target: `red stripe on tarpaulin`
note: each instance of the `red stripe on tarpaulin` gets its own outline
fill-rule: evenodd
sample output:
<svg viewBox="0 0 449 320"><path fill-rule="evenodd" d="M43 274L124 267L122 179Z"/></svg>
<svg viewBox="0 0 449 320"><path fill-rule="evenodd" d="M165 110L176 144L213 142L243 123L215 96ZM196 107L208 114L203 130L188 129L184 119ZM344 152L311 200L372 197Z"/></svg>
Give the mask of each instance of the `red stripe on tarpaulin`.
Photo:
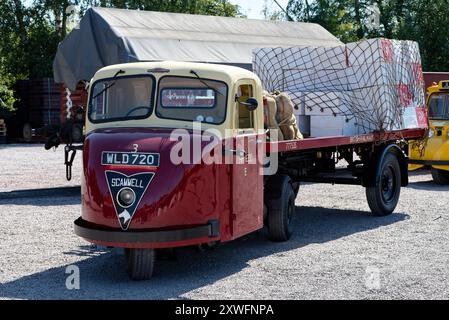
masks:
<svg viewBox="0 0 449 320"><path fill-rule="evenodd" d="M70 98L72 101L72 117L76 106L81 105L85 108L87 104L87 91L83 83L79 83L77 86L75 91L70 91ZM60 117L61 123L65 123L67 120L67 106L66 104L68 100L67 98L66 87L63 83L60 86Z"/></svg>

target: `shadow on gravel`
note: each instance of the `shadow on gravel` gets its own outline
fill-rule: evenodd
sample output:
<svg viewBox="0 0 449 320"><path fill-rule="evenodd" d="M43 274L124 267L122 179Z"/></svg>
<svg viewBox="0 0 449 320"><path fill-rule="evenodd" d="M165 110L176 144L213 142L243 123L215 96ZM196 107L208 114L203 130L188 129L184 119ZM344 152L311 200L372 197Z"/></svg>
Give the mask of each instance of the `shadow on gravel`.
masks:
<svg viewBox="0 0 449 320"><path fill-rule="evenodd" d="M80 271L80 290L68 290L65 285L66 277L65 271L67 266L58 267L33 274L0 285L0 298L40 299L181 299L183 294L202 288L235 274L246 268L251 260L271 255L281 259L285 252L296 249L300 260L301 248L311 243L321 243L334 240L349 235L389 225L407 219L408 215L401 213L379 218L369 216L367 212L310 207L298 207L294 225L295 230L291 239L283 243L274 243L267 240L264 231L254 233L235 241L224 244L214 250L202 251L192 248L176 249L176 259L157 261L154 276L150 281L136 282L130 281L125 272L125 265L120 248L102 251L88 245L82 246L64 254L87 257L76 263Z"/></svg>
<svg viewBox="0 0 449 320"><path fill-rule="evenodd" d="M412 171L408 171L408 175L411 176L420 176L429 175L430 177L430 171L431 170L423 168L425 169L420 169Z"/></svg>
<svg viewBox="0 0 449 320"><path fill-rule="evenodd" d="M0 149L15 148L35 148L41 146L42 148L42 150L44 150L44 146L45 144L41 142L25 142L23 143L14 143L0 144Z"/></svg>
<svg viewBox="0 0 449 320"><path fill-rule="evenodd" d="M426 181L410 182L407 188L410 188L418 190L434 191L441 192L445 192L449 191L449 185L439 185L437 184L432 180L428 181Z"/></svg>
<svg viewBox="0 0 449 320"><path fill-rule="evenodd" d="M67 205L80 204L81 191L80 186L74 186L72 187L46 188L42 189L35 189L15 190L7 192L0 192L0 205L4 204L27 205L44 206Z"/></svg>

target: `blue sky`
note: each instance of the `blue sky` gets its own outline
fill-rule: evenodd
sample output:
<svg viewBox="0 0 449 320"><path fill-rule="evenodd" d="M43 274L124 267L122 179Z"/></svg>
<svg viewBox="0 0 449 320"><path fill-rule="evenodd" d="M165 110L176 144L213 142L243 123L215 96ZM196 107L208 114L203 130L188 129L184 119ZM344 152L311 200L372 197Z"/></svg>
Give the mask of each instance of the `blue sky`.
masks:
<svg viewBox="0 0 449 320"><path fill-rule="evenodd" d="M241 7L241 11L249 18L254 19L264 19L263 15L261 12L263 9L265 1L263 0L230 0L231 3L237 4ZM270 10L274 10L278 11L280 10L276 4L273 0L267 0L267 3ZM288 0L278 0L279 4L285 9L288 3Z"/></svg>

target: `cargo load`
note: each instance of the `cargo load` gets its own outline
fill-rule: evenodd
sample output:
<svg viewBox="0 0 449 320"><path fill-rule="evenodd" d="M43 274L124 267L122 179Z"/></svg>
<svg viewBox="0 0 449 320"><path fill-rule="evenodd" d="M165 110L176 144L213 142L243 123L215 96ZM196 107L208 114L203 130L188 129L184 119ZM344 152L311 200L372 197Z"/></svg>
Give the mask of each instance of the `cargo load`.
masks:
<svg viewBox="0 0 449 320"><path fill-rule="evenodd" d="M276 130L277 132L277 137L270 136L271 141L284 140L298 140L303 139L303 136L297 125L297 120L294 114L294 105L292 100L288 93L276 91L271 94L265 91L263 92L264 110L264 125L267 129Z"/></svg>
<svg viewBox="0 0 449 320"><path fill-rule="evenodd" d="M295 115L301 131L312 136L348 136L368 133L427 127L423 77L419 50L417 42L383 39L371 39L369 40L329 47L310 47L304 46L292 47L261 48L253 50L253 70L260 78L265 89L269 91L279 90L287 93L292 99L295 105Z"/></svg>

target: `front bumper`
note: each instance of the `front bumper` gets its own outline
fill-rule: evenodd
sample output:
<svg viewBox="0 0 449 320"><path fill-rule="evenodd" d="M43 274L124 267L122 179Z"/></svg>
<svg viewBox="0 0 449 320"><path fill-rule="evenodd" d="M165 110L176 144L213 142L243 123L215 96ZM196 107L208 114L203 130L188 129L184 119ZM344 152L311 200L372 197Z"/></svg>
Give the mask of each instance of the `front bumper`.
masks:
<svg viewBox="0 0 449 320"><path fill-rule="evenodd" d="M84 220L81 217L74 221L74 228L75 234L94 243L123 244L143 244L178 243L195 239L214 238L219 237L219 225L218 220L209 221L208 224L194 227L172 230L156 230L152 231L144 230L143 231L137 230L134 231L130 230L124 231L116 229L103 229Z"/></svg>

